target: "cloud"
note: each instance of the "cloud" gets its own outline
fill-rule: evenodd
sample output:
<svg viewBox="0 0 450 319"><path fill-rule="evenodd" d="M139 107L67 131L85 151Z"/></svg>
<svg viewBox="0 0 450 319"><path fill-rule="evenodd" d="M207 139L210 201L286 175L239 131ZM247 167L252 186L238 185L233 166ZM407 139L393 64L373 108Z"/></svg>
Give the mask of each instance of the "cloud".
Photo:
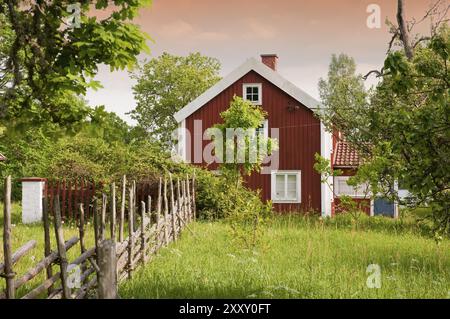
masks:
<svg viewBox="0 0 450 319"><path fill-rule="evenodd" d="M253 19L248 19L246 22L246 26L248 27L249 31L245 33L244 34L244 38L268 39L274 39L277 34L277 33L274 27L268 24L265 24L256 19L252 18Z"/></svg>
<svg viewBox="0 0 450 319"><path fill-rule="evenodd" d="M192 25L182 20L177 20L173 22L162 26L159 32L161 36L168 37L183 37L193 33L194 29Z"/></svg>
<svg viewBox="0 0 450 319"><path fill-rule="evenodd" d="M190 40L209 41L222 41L230 38L230 36L226 33L214 31L204 31L199 29L195 27L191 24L185 21L181 20L177 20L173 22L162 26L159 32L160 36L167 38L181 38Z"/></svg>
<svg viewBox="0 0 450 319"><path fill-rule="evenodd" d="M230 37L228 34L219 32L214 32L209 31L205 32L202 32L194 36L194 38L198 40L213 41L221 41L229 39Z"/></svg>

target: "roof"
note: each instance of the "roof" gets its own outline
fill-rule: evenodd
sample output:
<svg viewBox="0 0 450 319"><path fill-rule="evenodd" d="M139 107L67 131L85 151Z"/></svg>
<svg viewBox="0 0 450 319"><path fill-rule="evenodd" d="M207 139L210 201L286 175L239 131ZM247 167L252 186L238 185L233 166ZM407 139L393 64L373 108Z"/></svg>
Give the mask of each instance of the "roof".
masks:
<svg viewBox="0 0 450 319"><path fill-rule="evenodd" d="M255 58L250 58L244 63L227 76L206 91L175 114L174 116L175 120L179 123L188 117L207 103L245 75L250 71L254 71L279 88L297 100L309 109L314 110L318 109L321 106L319 101L318 101L302 90L284 78L278 73Z"/></svg>
<svg viewBox="0 0 450 319"><path fill-rule="evenodd" d="M336 146L336 148L334 158L334 167L358 167L361 161L359 156L357 150L351 146L348 142L338 142Z"/></svg>
<svg viewBox="0 0 450 319"><path fill-rule="evenodd" d="M4 155L0 153L0 161L5 161L7 159Z"/></svg>

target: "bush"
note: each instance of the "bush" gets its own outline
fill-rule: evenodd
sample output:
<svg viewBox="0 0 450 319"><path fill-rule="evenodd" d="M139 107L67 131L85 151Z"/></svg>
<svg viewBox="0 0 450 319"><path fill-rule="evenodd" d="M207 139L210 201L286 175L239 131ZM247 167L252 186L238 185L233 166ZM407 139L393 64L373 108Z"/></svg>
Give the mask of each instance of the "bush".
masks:
<svg viewBox="0 0 450 319"><path fill-rule="evenodd" d="M260 225L265 222L271 214L272 210L271 202L263 203L260 198L259 194L247 188L240 183L236 184L233 179L223 175L217 176L208 171L200 170L197 174L197 207L200 214L200 218L211 220L216 219L223 219L231 227L232 237L237 243L248 248L254 247L259 241L262 229Z"/></svg>

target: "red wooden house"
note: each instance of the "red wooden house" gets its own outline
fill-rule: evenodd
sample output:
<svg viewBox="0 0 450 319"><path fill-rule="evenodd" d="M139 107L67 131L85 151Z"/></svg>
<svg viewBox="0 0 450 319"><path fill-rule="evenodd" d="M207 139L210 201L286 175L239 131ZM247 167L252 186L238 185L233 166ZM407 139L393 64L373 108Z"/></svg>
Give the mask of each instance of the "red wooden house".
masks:
<svg viewBox="0 0 450 319"><path fill-rule="evenodd" d="M262 200L272 200L277 211L312 211L321 212L323 216L331 216L332 212L333 192L325 183L321 183L321 176L313 168L316 152L331 160L332 156L332 138L315 114L320 106L319 102L284 78L277 71L277 55L261 55L261 61L251 58L174 115L184 133L180 135L179 152L184 161L208 167L213 170L218 169L214 161L205 159L204 152L211 142L204 138L206 130L215 124L221 122L220 113L226 110L235 94L263 108L268 114L266 121L262 123L261 130L270 137L278 139L279 149L272 157L271 162L266 164L262 173L256 173L247 178L248 186L254 189L261 189Z"/></svg>
<svg viewBox="0 0 450 319"><path fill-rule="evenodd" d="M355 187L346 184L350 177L355 175L361 163L360 157L355 149L343 138L339 132L334 132L333 137L333 155L332 166L333 170L340 170L342 174L334 177L333 184L334 201L332 207L332 215L338 213L342 210L340 198L343 195L349 196L356 202L359 209L360 210L371 216L380 215L394 217L398 217L399 208L397 203L385 199L381 197L373 197L367 184L363 184Z"/></svg>

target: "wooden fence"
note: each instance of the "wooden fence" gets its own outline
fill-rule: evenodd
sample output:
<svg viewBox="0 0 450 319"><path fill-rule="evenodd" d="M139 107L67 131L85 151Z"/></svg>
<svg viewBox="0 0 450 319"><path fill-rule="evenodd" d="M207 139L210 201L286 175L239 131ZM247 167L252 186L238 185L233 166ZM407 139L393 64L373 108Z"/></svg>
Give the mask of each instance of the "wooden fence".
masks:
<svg viewBox="0 0 450 319"><path fill-rule="evenodd" d="M53 227L50 226L51 214L47 200L44 198L43 234L45 245L44 257L19 278L14 271L15 264L36 246L36 240L31 240L13 253L11 246L11 177L5 178L4 222L3 233L4 263L0 265L0 273L6 282L6 290L0 294L0 299L14 299L18 289L44 271L46 279L37 284L23 295L23 299L46 297L50 299L80 299L93 296L96 288L98 298L117 298L117 283L130 278L137 267L150 261L160 248L177 239L184 228L190 229L188 225L195 217L195 177L173 180L170 173L167 177L159 179L157 197L147 196L146 201L137 202L137 189L135 181L128 183L124 175L117 197L117 189L115 184L110 185L109 195L103 194L101 199L94 198L91 203L93 214L95 246L86 249L85 238L85 203L79 203L76 213L79 217L78 227L79 235L65 240L62 224L60 195L54 196L53 211ZM69 262L67 255L68 251L75 248L79 243L79 256ZM56 249L52 249L50 238L52 233L51 228L53 228L56 241ZM54 274L54 266L59 270ZM156 197L156 203L151 203Z"/></svg>
<svg viewBox="0 0 450 319"><path fill-rule="evenodd" d="M82 203L85 208L85 219L91 218L93 216L92 212L89 208L98 191L102 189L102 184L93 182L85 179L65 180L56 180L48 179L45 181L44 196L49 205L48 209L53 214L54 211L53 206L56 196L59 196L61 216L63 220L79 220L79 204Z"/></svg>
<svg viewBox="0 0 450 319"><path fill-rule="evenodd" d="M90 205L95 197L102 193L103 183L97 183L84 179L63 179L59 180L47 179L45 182L44 194L43 194L49 204L49 210L53 215L53 205L55 197L59 195L61 216L63 220L68 220L79 221L79 204L82 203L85 208L85 220L91 219L93 215L92 210L92 205ZM140 210L141 202L145 202L148 197L156 198L158 190L158 182L146 181L136 182L136 201ZM156 206L154 202L152 206Z"/></svg>

